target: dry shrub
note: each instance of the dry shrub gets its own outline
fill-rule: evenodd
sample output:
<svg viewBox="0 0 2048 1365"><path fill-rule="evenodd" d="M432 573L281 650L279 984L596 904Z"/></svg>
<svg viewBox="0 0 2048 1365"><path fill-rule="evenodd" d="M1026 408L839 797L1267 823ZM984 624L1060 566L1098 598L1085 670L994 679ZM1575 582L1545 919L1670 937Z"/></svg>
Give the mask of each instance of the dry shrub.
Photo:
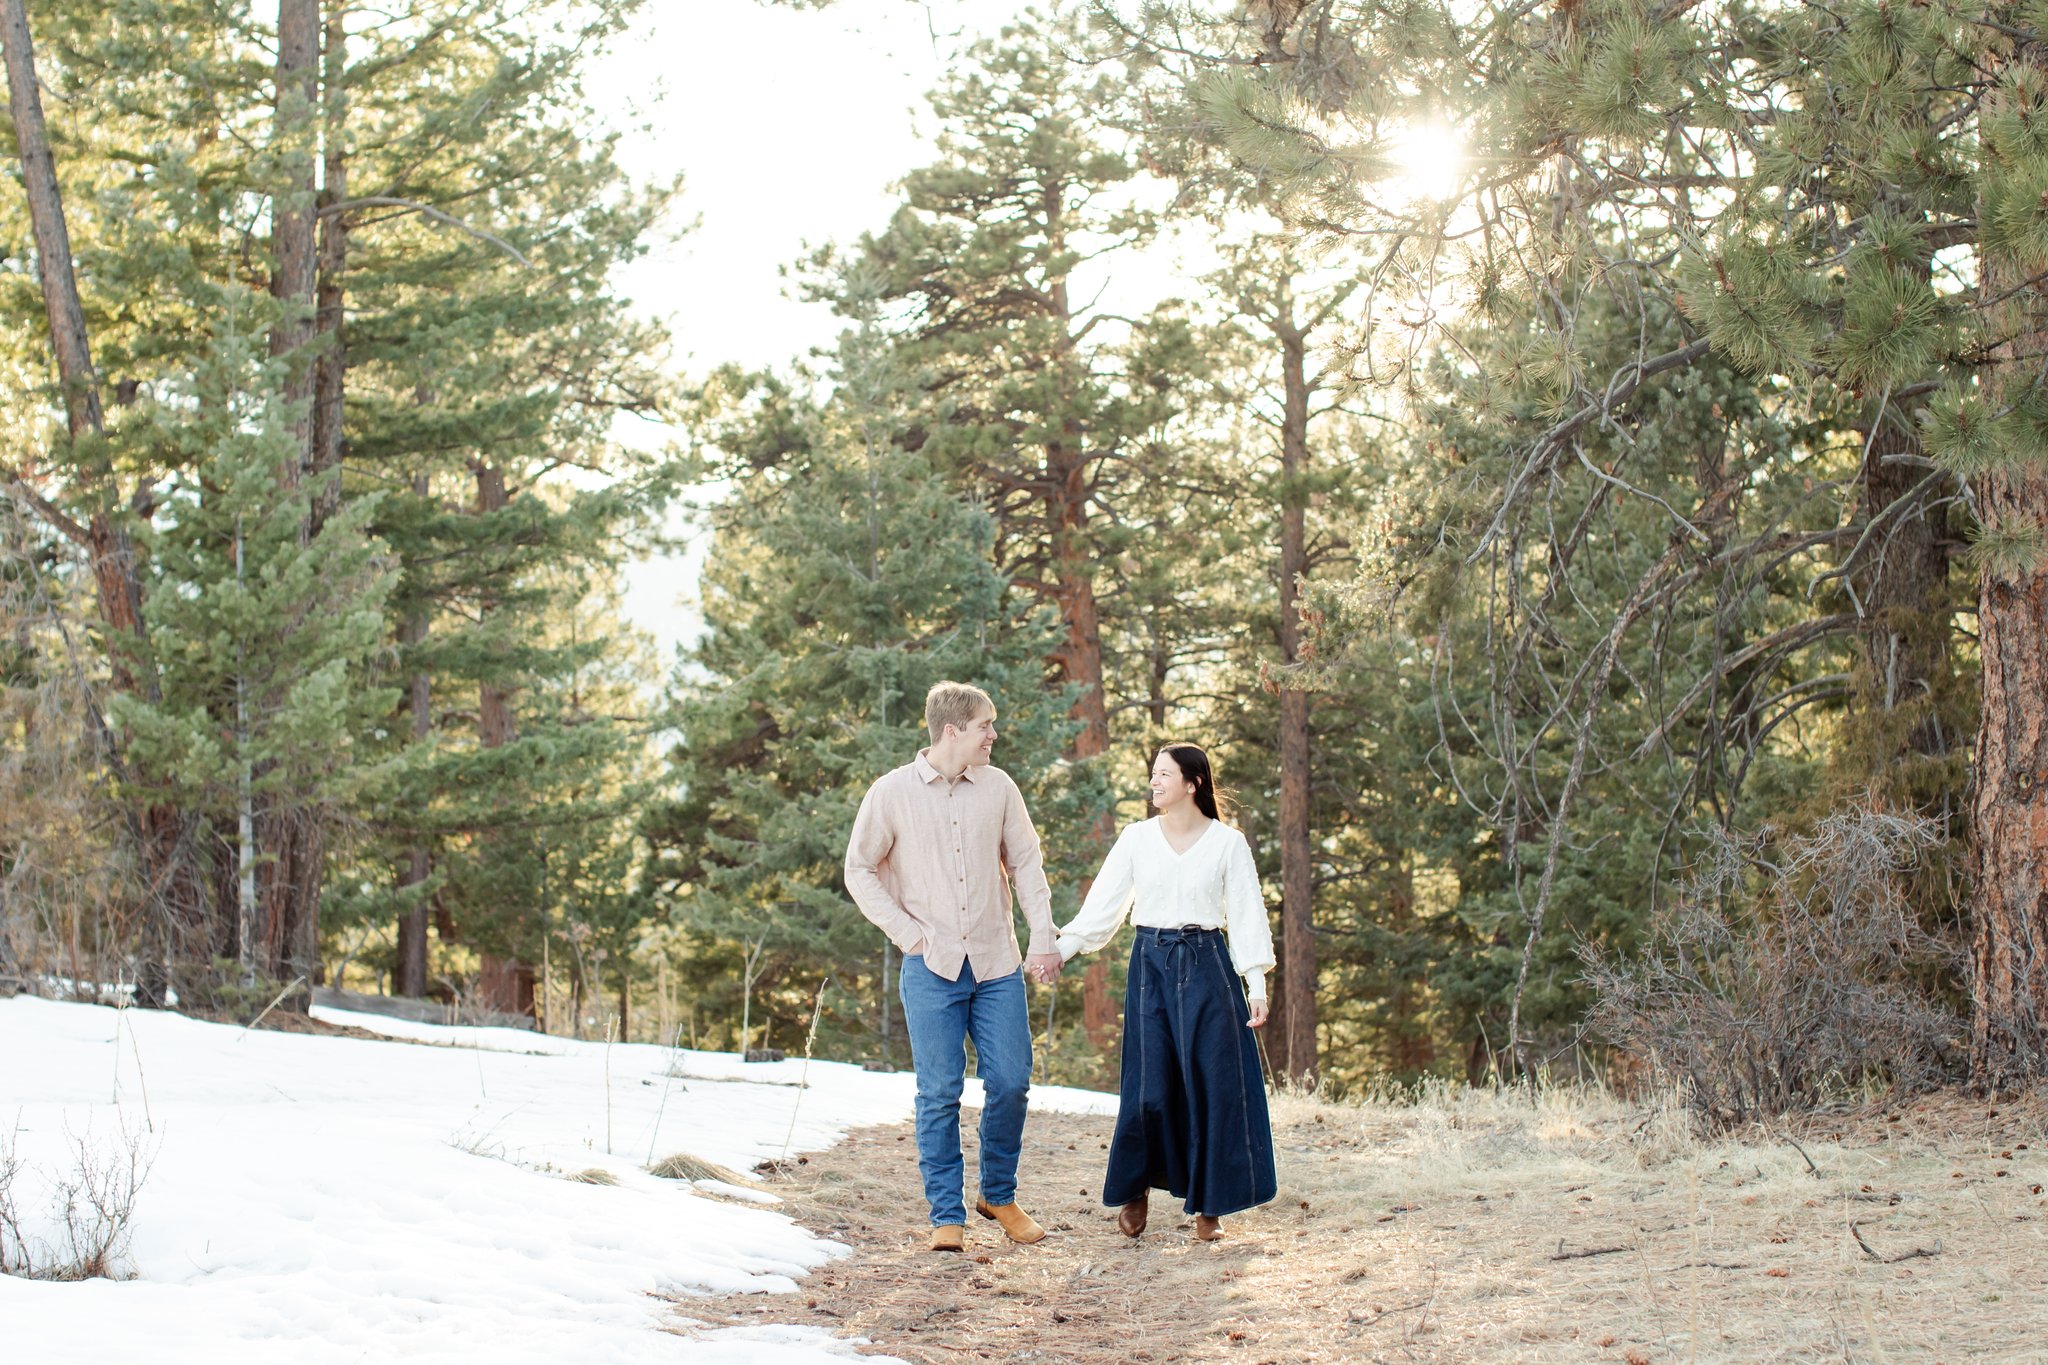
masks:
<svg viewBox="0 0 2048 1365"><path fill-rule="evenodd" d="M1771 863L1764 836L1745 846L1723 837L1672 907L1653 920L1647 945L1633 959L1588 950L1588 978L1597 995L1593 1023L1612 1041L1686 1087L1691 1102L1717 1123L1731 1124L1807 1108L1854 1087L1874 1084L1918 1090L1954 1074L1964 1043L1960 1021L1928 984L1957 951L1919 926L1904 895L1905 875L1941 838L1935 821L1860 809L1827 817L1811 835L1785 840Z"/></svg>
<svg viewBox="0 0 2048 1365"><path fill-rule="evenodd" d="M47 1176L30 1170L18 1155L11 1135L0 1135L0 1273L31 1279L72 1281L96 1278L125 1279L132 1275L127 1260L137 1195L148 1173L153 1155L141 1134L124 1130L119 1139L103 1147L87 1137L73 1137L72 1169ZM52 1230L47 1236L30 1223L19 1202L31 1175L47 1186L48 1215L40 1222Z"/></svg>
<svg viewBox="0 0 2048 1365"><path fill-rule="evenodd" d="M594 1167L566 1174L564 1178L575 1183L606 1186L617 1186L621 1183L617 1175L605 1169Z"/></svg>

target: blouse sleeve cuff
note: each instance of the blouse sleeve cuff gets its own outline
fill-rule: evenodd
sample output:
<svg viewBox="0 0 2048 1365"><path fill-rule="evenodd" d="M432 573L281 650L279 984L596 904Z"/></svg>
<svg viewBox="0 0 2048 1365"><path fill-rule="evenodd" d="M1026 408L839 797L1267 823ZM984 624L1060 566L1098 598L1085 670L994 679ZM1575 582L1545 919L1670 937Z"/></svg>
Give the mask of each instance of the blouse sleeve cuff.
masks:
<svg viewBox="0 0 2048 1365"><path fill-rule="evenodd" d="M1082 950L1082 944L1079 936L1063 933L1057 936L1056 948L1062 959L1063 963L1070 960Z"/></svg>
<svg viewBox="0 0 2048 1365"><path fill-rule="evenodd" d="M1267 994L1265 981L1266 973L1264 968L1244 974L1248 999L1265 999Z"/></svg>

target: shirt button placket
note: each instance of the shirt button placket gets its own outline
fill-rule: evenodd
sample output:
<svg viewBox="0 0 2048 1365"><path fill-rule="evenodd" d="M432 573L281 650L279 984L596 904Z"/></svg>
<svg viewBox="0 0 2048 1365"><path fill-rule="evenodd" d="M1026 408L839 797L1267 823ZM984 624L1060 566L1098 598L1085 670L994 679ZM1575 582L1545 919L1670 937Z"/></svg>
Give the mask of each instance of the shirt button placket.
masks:
<svg viewBox="0 0 2048 1365"><path fill-rule="evenodd" d="M956 880L960 889L959 919L957 927L964 952L967 942L966 919L964 858L958 832L960 823L957 804L953 809L952 824L956 832ZM948 791L949 803L957 795L958 787L957 783Z"/></svg>

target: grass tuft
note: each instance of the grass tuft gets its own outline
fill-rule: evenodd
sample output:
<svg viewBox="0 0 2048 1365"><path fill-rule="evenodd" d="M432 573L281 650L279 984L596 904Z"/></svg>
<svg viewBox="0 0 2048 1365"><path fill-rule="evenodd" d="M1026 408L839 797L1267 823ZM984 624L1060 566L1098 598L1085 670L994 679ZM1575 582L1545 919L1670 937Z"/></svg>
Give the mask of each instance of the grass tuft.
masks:
<svg viewBox="0 0 2048 1365"><path fill-rule="evenodd" d="M647 1168L650 1173L660 1178L676 1180L713 1180L735 1185L745 1186L751 1183L747 1178L727 1168L687 1153L675 1153L656 1162Z"/></svg>

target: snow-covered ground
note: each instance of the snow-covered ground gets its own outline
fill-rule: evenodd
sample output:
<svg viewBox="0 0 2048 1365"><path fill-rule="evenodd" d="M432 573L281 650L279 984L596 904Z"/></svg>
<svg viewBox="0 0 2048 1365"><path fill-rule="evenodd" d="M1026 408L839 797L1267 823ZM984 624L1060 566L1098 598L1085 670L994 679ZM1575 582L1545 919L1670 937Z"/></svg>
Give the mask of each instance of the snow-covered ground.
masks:
<svg viewBox="0 0 2048 1365"><path fill-rule="evenodd" d="M150 1165L136 1197L126 1279L57 1283L0 1276L0 1359L20 1365L133 1358L162 1362L433 1362L790 1365L847 1359L851 1348L809 1329L694 1330L658 1293L778 1293L844 1249L797 1226L762 1193L660 1179L645 1172L651 1158L684 1152L745 1174L760 1160L824 1148L850 1127L909 1117L912 1077L814 1061L800 1090L801 1060L745 1066L729 1055L574 1041L511 1030L439 1027L323 1010L321 1018L433 1045L241 1030L166 1013L19 999L0 1002L0 1124L22 1165L13 1200L32 1238L64 1240L47 1182L76 1172L82 1146L100 1166L123 1164L132 1141ZM1040 1086L1033 1105L1082 1112L1113 1111L1115 1097ZM565 1178L594 1168L613 1174L616 1186Z"/></svg>

